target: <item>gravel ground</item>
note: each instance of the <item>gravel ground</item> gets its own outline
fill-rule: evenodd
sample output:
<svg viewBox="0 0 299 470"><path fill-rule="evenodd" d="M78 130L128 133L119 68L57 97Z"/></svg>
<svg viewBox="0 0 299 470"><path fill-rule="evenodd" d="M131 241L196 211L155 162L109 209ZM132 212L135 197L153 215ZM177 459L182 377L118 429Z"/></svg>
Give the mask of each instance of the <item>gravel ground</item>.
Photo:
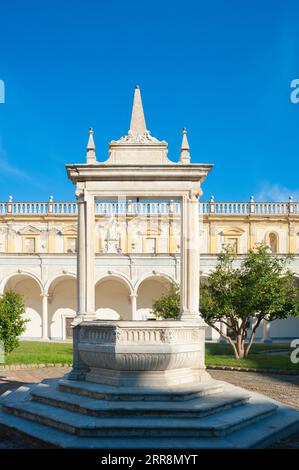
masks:
<svg viewBox="0 0 299 470"><path fill-rule="evenodd" d="M241 386L249 390L261 393L271 398L289 405L295 407L299 408L299 376L285 375L275 375L260 373L241 372L235 371L209 370L212 377L216 379L225 381L237 386ZM299 449L299 434L295 434L272 445L271 448L276 449Z"/></svg>
<svg viewBox="0 0 299 470"><path fill-rule="evenodd" d="M299 375L281 375L260 373L256 373L233 371L209 370L209 372L214 379L226 381L234 385L243 387L246 389L258 392L294 407L299 407Z"/></svg>
<svg viewBox="0 0 299 470"><path fill-rule="evenodd" d="M249 390L255 391L263 394L294 407L299 407L299 376L277 375L233 371L209 370L213 378L226 381L235 385L241 386ZM23 384L37 383L46 378L54 378L63 376L70 369L64 368L44 368L40 369L31 369L0 372L0 395L9 389L14 389ZM17 438L9 438L0 435L0 449L11 449L32 448L33 446ZM299 433L272 445L272 448L276 448L299 449Z"/></svg>

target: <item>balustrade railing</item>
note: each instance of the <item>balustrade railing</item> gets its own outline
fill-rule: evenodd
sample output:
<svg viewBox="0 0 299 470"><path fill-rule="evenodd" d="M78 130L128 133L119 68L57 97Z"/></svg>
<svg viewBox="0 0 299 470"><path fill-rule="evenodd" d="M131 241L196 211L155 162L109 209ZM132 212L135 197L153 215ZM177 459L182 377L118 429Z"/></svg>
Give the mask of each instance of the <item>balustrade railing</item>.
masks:
<svg viewBox="0 0 299 470"><path fill-rule="evenodd" d="M38 215L36 216L53 214L56 215L77 215L77 203L73 202L44 202L38 203L32 202L9 202L7 203L0 203L0 215Z"/></svg>
<svg viewBox="0 0 299 470"><path fill-rule="evenodd" d="M268 216L291 215L299 215L299 202L252 202L245 203L239 202L215 202L212 200L209 202L203 202L199 204L199 214L204 215L237 216ZM176 201L160 202L135 202L129 200L125 202L109 202L97 201L95 204L95 211L96 215L107 215L111 214L120 215L147 215L180 214L180 203ZM77 216L77 202L14 202L10 200L9 202L0 202L0 215L26 215L37 216L44 215Z"/></svg>

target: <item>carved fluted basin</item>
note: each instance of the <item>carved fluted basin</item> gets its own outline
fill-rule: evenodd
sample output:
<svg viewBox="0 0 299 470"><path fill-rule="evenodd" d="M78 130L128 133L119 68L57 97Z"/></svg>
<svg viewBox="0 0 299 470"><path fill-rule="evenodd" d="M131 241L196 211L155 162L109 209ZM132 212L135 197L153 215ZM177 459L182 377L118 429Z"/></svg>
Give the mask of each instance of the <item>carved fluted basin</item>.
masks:
<svg viewBox="0 0 299 470"><path fill-rule="evenodd" d="M77 352L80 367L86 369L86 380L113 385L131 386L142 383L146 386L160 386L164 384L175 384L193 381L198 369L204 369L204 327L199 324L177 321L94 321L92 322L83 322L75 328L76 332L74 342L74 347Z"/></svg>

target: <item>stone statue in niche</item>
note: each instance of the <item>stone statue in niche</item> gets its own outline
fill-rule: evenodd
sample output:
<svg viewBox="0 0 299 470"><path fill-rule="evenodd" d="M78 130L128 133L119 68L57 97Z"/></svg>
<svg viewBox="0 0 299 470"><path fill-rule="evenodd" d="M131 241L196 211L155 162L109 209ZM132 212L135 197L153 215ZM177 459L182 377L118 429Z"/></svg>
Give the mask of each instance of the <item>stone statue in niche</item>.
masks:
<svg viewBox="0 0 299 470"><path fill-rule="evenodd" d="M112 215L109 222L105 240L105 247L104 252L107 253L119 253L119 237L117 231L117 224L114 215Z"/></svg>

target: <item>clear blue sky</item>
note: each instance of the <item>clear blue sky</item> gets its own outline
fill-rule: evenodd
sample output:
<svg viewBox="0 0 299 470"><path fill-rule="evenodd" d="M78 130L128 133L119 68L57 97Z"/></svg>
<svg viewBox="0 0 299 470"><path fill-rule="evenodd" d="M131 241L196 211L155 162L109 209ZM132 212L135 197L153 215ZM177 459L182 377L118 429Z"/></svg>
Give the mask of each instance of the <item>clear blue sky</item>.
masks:
<svg viewBox="0 0 299 470"><path fill-rule="evenodd" d="M107 159L108 141L121 137L128 130L133 92L136 83L140 84L148 127L154 136L169 141L169 158L178 159L182 127L187 126L193 162L215 163L215 167L204 185L205 199L214 194L216 200L248 200L251 193L259 199L284 199L291 193L299 201L299 105L290 102L290 81L299 77L299 1L231 0L200 1L152 0L147 2L139 0L84 1L70 0L13 0L0 3L0 77L6 84L6 104L0 104L0 200L6 200L11 193L15 200L47 200L50 194L57 200L74 199L74 188L67 178L64 167L66 163L84 162L89 127L94 126L98 160Z"/></svg>

